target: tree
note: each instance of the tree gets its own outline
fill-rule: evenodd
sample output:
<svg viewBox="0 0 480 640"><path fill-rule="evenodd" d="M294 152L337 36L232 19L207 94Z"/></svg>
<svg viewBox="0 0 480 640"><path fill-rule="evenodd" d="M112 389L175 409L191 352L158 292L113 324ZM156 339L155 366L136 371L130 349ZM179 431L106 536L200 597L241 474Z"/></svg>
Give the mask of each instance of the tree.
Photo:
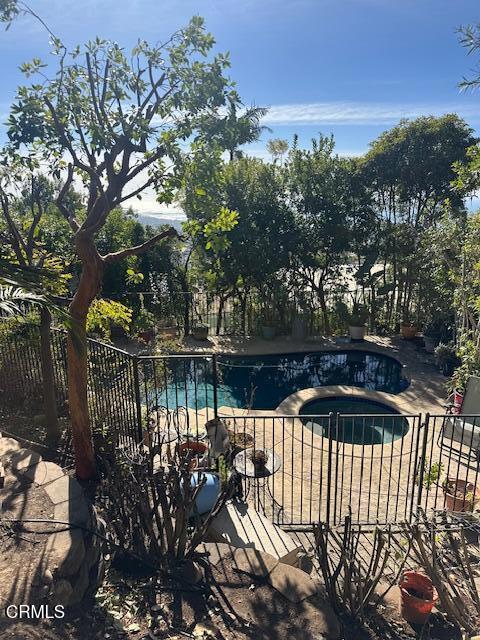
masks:
<svg viewBox="0 0 480 640"><path fill-rule="evenodd" d="M329 284L339 283L343 258L349 247L350 235L347 218L349 204L348 193L345 189L345 165L334 153L334 138L320 136L319 140L312 140L312 147L309 151L298 148L296 139L290 152L286 167L289 196L295 212L297 233L295 253L292 257L292 266L298 283L303 289L313 291L318 297L326 333L330 332L330 324L326 296L326 289Z"/></svg>
<svg viewBox="0 0 480 640"><path fill-rule="evenodd" d="M1 234L4 241L3 250L9 259L25 269L41 269L45 267L56 274L55 282L44 282L45 292L55 296L65 295L67 290L68 275L65 268L67 262L62 258L56 258L48 247L49 239L44 232L48 224L47 217L51 216L53 185L34 169L22 168L16 158L7 156L4 160L6 168L0 174L0 202L3 219L3 230ZM58 424L51 338L51 314L47 305L38 305L40 316L40 358L43 387L43 402L46 419L48 439L54 444L60 435Z"/></svg>
<svg viewBox="0 0 480 640"><path fill-rule="evenodd" d="M64 180L56 198L57 207L72 229L75 249L82 266L78 285L69 308L74 328L82 339L83 349L76 348L70 331L67 352L68 360L69 404L77 474L80 479L91 479L95 474L95 460L88 412L87 387L86 319L91 304L100 290L105 266L144 253L160 241L177 235L173 229L163 230L143 243L103 255L98 252L96 237L112 211L134 197L140 197L145 188L154 187L163 201L171 201L181 165L179 143L201 135L199 128L207 112L211 113L223 104L229 92L229 83L222 73L228 64L227 56L219 54L210 61L206 59L214 43L212 36L205 32L202 18L195 17L188 26L175 34L164 44L153 47L141 40L129 56L116 44L99 39L73 50L71 63L62 58L57 72L53 79L19 88L9 119L9 137L12 145L22 148L29 144L41 150L54 175ZM84 219L78 219L67 205L67 198L73 186L75 175L82 182L88 194ZM22 67L26 75L41 74L44 66L38 59ZM59 45L54 41L54 53L59 53Z"/></svg>
<svg viewBox="0 0 480 640"><path fill-rule="evenodd" d="M288 141L283 139L277 138L276 139L272 139L267 142L267 149L271 156L274 163L278 160L282 163L284 155L288 152L289 146Z"/></svg>
<svg viewBox="0 0 480 640"><path fill-rule="evenodd" d="M268 111L268 109L261 107L257 107L253 105L247 108L239 115L239 99L237 93L232 93L228 99L228 107L225 115L216 113L209 114L205 117L204 124L205 129L209 132L209 136L212 143L220 148L228 151L230 162L242 155L239 149L242 145L254 142L258 139L264 131L271 131L268 126L261 125L261 121Z"/></svg>
<svg viewBox="0 0 480 640"><path fill-rule="evenodd" d="M420 249L420 240L423 232L441 219L447 203L454 215L465 215L463 193L452 185L455 175L453 165L457 162L464 162L468 149L475 140L468 125L454 113L440 117L422 117L412 121L404 120L373 142L364 162L364 179L371 187L377 213L384 222L384 246L385 266L389 265L392 286L387 313L387 322L407 319L412 312L413 301L418 292L417 276L421 267L422 255Z"/></svg>

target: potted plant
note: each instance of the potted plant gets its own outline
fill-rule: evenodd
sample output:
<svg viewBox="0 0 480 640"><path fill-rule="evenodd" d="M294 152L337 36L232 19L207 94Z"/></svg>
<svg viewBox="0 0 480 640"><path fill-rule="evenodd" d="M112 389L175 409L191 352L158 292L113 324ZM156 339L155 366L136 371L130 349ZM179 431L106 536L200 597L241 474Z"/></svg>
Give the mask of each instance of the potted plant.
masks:
<svg viewBox="0 0 480 640"><path fill-rule="evenodd" d="M154 336L155 317L153 313L142 307L139 312L134 322L134 327L137 334L140 339L147 343L151 342Z"/></svg>
<svg viewBox="0 0 480 640"><path fill-rule="evenodd" d="M348 321L350 338L353 340L364 340L366 329L366 325L369 315L368 309L365 306L354 303L352 311L349 315Z"/></svg>
<svg viewBox="0 0 480 640"><path fill-rule="evenodd" d="M208 339L209 325L205 323L196 323L192 328L192 334L195 340L204 341Z"/></svg>
<svg viewBox="0 0 480 640"><path fill-rule="evenodd" d="M351 312L344 302L339 302L336 306L336 311L342 323L348 325L350 338L353 340L363 340L365 336L366 325L369 315L368 309L363 305L354 302Z"/></svg>
<svg viewBox="0 0 480 640"><path fill-rule="evenodd" d="M415 323L407 319L402 321L400 325L400 332L402 337L407 340L413 340L417 333L418 329Z"/></svg>
<svg viewBox="0 0 480 640"><path fill-rule="evenodd" d="M459 359L457 355L455 346L451 343L446 344L440 343L435 349L434 353L435 355L435 360L437 365L445 376L452 376L456 367L459 363Z"/></svg>
<svg viewBox="0 0 480 640"><path fill-rule="evenodd" d="M441 330L440 332L437 322L431 321L425 324L423 329L423 333L424 347L427 353L434 353L436 347L439 343L441 338Z"/></svg>
<svg viewBox="0 0 480 640"><path fill-rule="evenodd" d="M432 611L434 605L438 598L438 594L430 578L419 571L406 571L403 575L399 585L401 594L401 613L403 618L409 623L421 625L425 624Z"/></svg>
<svg viewBox="0 0 480 640"><path fill-rule="evenodd" d="M276 334L277 329L275 325L272 311L269 309L264 309L261 318L261 323L260 328L263 339L268 340L273 340Z"/></svg>
<svg viewBox="0 0 480 640"><path fill-rule="evenodd" d="M179 445L178 451L181 458L185 458L190 455L189 468L191 470L195 469L198 466L199 460L207 451L208 447L207 443L201 441L195 440L187 440Z"/></svg>
<svg viewBox="0 0 480 640"><path fill-rule="evenodd" d="M227 429L229 438L230 445L232 449L232 458L234 458L236 454L245 449L252 447L254 443L254 439L252 435L243 431L237 431L230 427Z"/></svg>
<svg viewBox="0 0 480 640"><path fill-rule="evenodd" d="M176 338L177 334L177 324L176 319L172 316L167 316L162 319L161 325L159 328L159 332L162 337L166 339L172 339Z"/></svg>
<svg viewBox="0 0 480 640"><path fill-rule="evenodd" d="M462 479L457 479L447 478L443 485L445 500L445 506L447 510L455 512L472 512L480 499L480 489L474 484Z"/></svg>
<svg viewBox="0 0 480 640"><path fill-rule="evenodd" d="M256 474L261 474L265 473L265 468L267 463L269 459L269 453L261 449L257 449L250 452L249 456L254 466Z"/></svg>

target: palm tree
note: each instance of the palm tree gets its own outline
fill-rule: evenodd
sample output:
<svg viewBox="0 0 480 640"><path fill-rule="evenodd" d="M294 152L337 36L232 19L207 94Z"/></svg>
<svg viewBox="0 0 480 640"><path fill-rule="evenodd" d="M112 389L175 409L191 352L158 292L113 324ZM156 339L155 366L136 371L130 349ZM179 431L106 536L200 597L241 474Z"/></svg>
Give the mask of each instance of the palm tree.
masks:
<svg viewBox="0 0 480 640"><path fill-rule="evenodd" d="M253 142L259 139L263 132L272 130L268 127L261 124L262 118L267 114L268 109L264 107L258 107L253 105L247 108L239 116L238 112L239 102L237 97L234 96L229 99L229 105L225 116L220 117L216 114L210 115L205 124L211 139L218 143L222 148L228 150L230 162L236 158L241 157L240 146Z"/></svg>

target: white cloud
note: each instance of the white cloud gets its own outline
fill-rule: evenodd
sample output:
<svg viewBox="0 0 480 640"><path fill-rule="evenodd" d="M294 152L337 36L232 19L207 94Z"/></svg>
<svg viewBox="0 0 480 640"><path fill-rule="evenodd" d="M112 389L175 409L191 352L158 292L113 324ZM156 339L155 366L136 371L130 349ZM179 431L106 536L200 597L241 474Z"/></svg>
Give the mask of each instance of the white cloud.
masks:
<svg viewBox="0 0 480 640"><path fill-rule="evenodd" d="M414 118L424 115L441 115L447 113L457 113L468 120L479 119L480 111L477 104L401 104L346 102L321 102L315 103L272 105L264 119L264 123L270 125L290 125L294 124L317 125L383 125L394 124L402 118Z"/></svg>

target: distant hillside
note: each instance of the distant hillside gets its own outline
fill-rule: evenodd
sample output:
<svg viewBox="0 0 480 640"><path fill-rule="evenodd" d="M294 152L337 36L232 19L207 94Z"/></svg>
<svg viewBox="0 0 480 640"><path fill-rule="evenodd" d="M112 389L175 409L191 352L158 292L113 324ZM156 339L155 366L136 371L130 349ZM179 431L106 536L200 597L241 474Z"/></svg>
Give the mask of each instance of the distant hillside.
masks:
<svg viewBox="0 0 480 640"><path fill-rule="evenodd" d="M182 221L186 219L182 214L151 214L153 215L138 214L138 220L142 225L147 226L158 227L162 225L166 225L173 226L177 231L181 232L181 225Z"/></svg>

